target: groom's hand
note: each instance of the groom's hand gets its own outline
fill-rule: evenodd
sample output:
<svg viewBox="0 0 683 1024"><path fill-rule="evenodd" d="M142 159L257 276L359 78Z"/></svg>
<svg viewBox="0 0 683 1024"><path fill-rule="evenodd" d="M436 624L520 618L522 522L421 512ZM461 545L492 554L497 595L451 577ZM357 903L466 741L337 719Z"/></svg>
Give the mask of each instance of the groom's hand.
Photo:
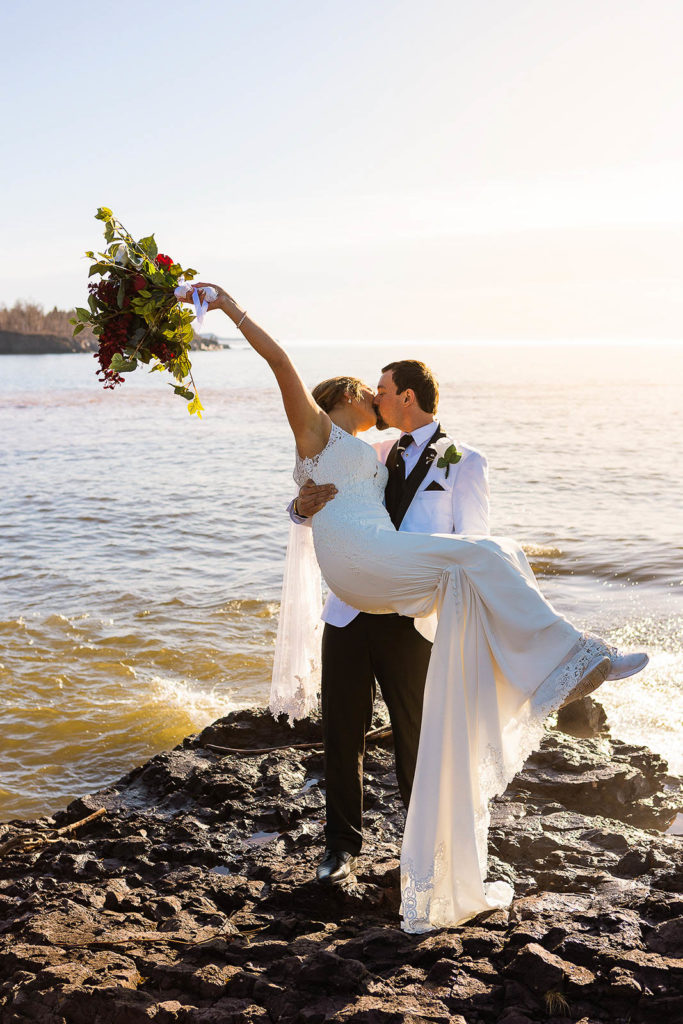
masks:
<svg viewBox="0 0 683 1024"><path fill-rule="evenodd" d="M308 519L319 511L337 494L337 488L332 484L317 485L310 477L301 487L295 503L295 513Z"/></svg>

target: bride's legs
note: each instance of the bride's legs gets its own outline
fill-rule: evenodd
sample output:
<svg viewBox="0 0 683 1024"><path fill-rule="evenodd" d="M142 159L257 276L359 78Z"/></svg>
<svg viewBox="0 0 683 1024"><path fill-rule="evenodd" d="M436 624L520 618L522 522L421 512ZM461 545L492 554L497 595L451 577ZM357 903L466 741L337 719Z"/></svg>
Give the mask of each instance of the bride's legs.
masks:
<svg viewBox="0 0 683 1024"><path fill-rule="evenodd" d="M568 700L576 699L596 688L606 677L621 678L640 670L647 662L647 656L623 656L597 638L587 637L551 606L540 590L523 549L511 538L395 533L383 538L382 546L369 554L362 576L382 597L382 601L400 614L418 618L440 608L448 592L461 607L464 602L479 615L491 655L501 675L513 685L522 704L535 698L551 712ZM576 661L567 672L565 662L576 657ZM599 664L607 657L609 664Z"/></svg>
<svg viewBox="0 0 683 1024"><path fill-rule="evenodd" d="M595 690L606 680L624 679L643 670L650 660L645 653L623 654L596 635L579 633L564 617L558 614L542 593L524 551L516 541L502 536L475 539L464 552L460 551L458 559L466 576L479 592L488 611L495 613L496 631L508 632L508 640L516 633L520 640L526 631L530 649L536 646L535 641L553 619L549 632L561 633L557 628L562 621L566 627L565 638L570 644L573 632L575 642L565 657L542 682L533 696L544 702L552 701L552 710L577 700ZM532 621L537 630L535 636L526 630ZM565 667L573 661L570 670ZM557 703L560 691L562 699Z"/></svg>
<svg viewBox="0 0 683 1024"><path fill-rule="evenodd" d="M560 707L564 707L588 695L593 692L606 680L610 667L610 660L607 656L595 661L590 665L581 678L565 698Z"/></svg>
<svg viewBox="0 0 683 1024"><path fill-rule="evenodd" d="M595 691L606 679L611 667L608 645L597 637L583 635L569 653L543 681L531 697L531 707L535 715L547 715Z"/></svg>

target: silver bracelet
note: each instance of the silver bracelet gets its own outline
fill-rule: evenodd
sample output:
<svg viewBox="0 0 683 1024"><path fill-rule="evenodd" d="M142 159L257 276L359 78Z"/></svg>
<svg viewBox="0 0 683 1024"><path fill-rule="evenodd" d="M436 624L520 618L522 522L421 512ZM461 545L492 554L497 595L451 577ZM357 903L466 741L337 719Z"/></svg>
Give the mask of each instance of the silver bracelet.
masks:
<svg viewBox="0 0 683 1024"><path fill-rule="evenodd" d="M247 316L247 311L245 311L242 316L240 320L237 324L237 329L240 329L243 322Z"/></svg>

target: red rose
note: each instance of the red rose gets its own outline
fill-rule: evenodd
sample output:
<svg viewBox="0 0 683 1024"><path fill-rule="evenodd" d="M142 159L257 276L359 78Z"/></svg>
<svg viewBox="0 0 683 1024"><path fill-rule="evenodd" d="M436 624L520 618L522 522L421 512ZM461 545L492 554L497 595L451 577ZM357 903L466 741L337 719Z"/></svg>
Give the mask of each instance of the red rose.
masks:
<svg viewBox="0 0 683 1024"><path fill-rule="evenodd" d="M169 256L162 254L158 254L156 258L157 264L167 270L170 269L171 265L173 264L173 260Z"/></svg>
<svg viewBox="0 0 683 1024"><path fill-rule="evenodd" d="M134 291L138 292L142 290L147 286L147 282L144 276L140 274L136 274L133 278L132 282L132 286Z"/></svg>

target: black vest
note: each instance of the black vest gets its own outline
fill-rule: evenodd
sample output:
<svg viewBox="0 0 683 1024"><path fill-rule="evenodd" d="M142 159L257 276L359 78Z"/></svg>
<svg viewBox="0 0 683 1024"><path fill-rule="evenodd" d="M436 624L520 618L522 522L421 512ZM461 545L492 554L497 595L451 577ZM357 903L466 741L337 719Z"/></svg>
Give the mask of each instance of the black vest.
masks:
<svg viewBox="0 0 683 1024"><path fill-rule="evenodd" d="M415 466L408 476L404 476L404 466L398 450L398 440L391 449L386 463L389 474L387 485L385 491L385 503L394 527L398 530L405 515L421 483L424 479L436 455L436 451L432 446L439 438L447 436L442 430L440 424L436 424L436 429L420 456Z"/></svg>

